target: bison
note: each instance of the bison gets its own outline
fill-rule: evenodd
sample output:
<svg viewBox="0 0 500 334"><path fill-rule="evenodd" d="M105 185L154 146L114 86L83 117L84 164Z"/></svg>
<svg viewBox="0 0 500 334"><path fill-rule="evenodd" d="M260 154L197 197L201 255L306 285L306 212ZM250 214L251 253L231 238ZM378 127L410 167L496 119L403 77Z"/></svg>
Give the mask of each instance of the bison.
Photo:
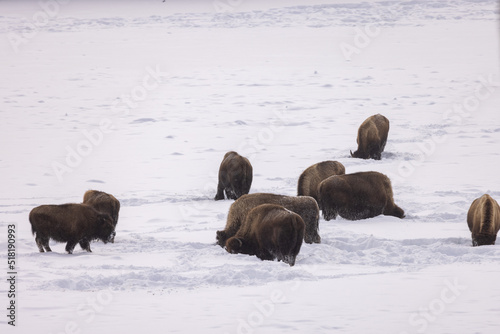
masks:
<svg viewBox="0 0 500 334"><path fill-rule="evenodd" d="M111 216L114 222L115 227L117 225L120 207L120 202L112 195L101 191L93 190L89 190L85 192L83 199L83 204L87 204L93 207L98 211L102 212L107 213Z"/></svg>
<svg viewBox="0 0 500 334"><path fill-rule="evenodd" d="M319 199L323 214L325 220L336 219L337 215L349 220L356 220L374 217L381 214L394 216L400 218L404 218L404 211L394 203L392 187L390 180L386 175L376 172L359 172L357 173L332 176L321 182L319 189Z"/></svg>
<svg viewBox="0 0 500 334"><path fill-rule="evenodd" d="M297 192L298 196L309 196L313 197L318 202L318 187L321 182L325 179L331 176L336 175L341 175L345 174L345 167L340 162L336 161L324 161L313 165L307 168L300 176L298 182Z"/></svg>
<svg viewBox="0 0 500 334"><path fill-rule="evenodd" d="M230 253L239 253L251 255L255 255L262 260L275 260L282 261L292 266L295 264L296 257L300 250L304 236L305 224L302 218L297 214L290 211L279 205L271 204L264 204L256 207L251 210L235 236L228 239L225 244L226 250Z"/></svg>
<svg viewBox="0 0 500 334"><path fill-rule="evenodd" d="M105 243L112 241L116 233L113 219L109 214L99 212L91 206L86 204L63 204L61 205L43 205L32 209L29 215L29 219L32 229L32 234L36 235L35 240L40 252L51 252L49 245L49 240L52 239L58 242L67 242L65 249L70 255L75 247L78 242L83 249L91 253L90 242L94 240L101 240Z"/></svg>
<svg viewBox="0 0 500 334"><path fill-rule="evenodd" d="M227 198L236 200L243 195L249 193L253 176L253 171L252 166L247 158L244 157L233 151L230 151L225 154L219 169L218 180L217 193L214 200L224 200L224 191Z"/></svg>
<svg viewBox="0 0 500 334"><path fill-rule="evenodd" d="M381 160L381 154L384 150L387 141L389 129L389 121L385 116L378 114L369 117L362 123L358 130L357 140L358 148L353 154L351 150L351 156L355 158L370 159Z"/></svg>
<svg viewBox="0 0 500 334"><path fill-rule="evenodd" d="M469 229L471 232L473 246L490 245L494 245L495 243L497 234L500 228L500 207L496 200L486 193L482 196L474 200L471 205L467 215L467 221Z"/></svg>
<svg viewBox="0 0 500 334"><path fill-rule="evenodd" d="M321 239L318 233L319 209L317 202L312 197L306 196L287 196L268 193L256 193L242 196L231 205L227 218L225 229L216 233L217 244L224 247L228 238L234 236L241 226L250 210L262 204L275 204L280 205L293 212L297 213L304 220L306 227L304 237L305 243L320 243Z"/></svg>

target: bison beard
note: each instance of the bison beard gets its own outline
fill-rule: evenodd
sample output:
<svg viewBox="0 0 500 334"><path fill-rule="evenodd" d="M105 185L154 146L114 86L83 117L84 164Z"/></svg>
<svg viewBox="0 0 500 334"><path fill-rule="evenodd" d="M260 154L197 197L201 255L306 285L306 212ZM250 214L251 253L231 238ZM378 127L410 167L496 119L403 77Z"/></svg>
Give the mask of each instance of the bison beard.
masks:
<svg viewBox="0 0 500 334"><path fill-rule="evenodd" d="M227 251L234 254L239 253L251 255L255 255L262 260L272 260L277 259L293 266L302 244L305 227L305 224L300 216L278 205L268 204L263 204L251 210L244 222L234 237L228 239L225 246Z"/></svg>
<svg viewBox="0 0 500 334"><path fill-rule="evenodd" d="M226 153L221 164L219 169L218 180L217 193L214 199L217 200L224 200L224 192L227 198L236 200L243 195L249 193L253 176L253 169L248 159L239 155L239 154L233 151L231 151Z"/></svg>
<svg viewBox="0 0 500 334"><path fill-rule="evenodd" d="M79 243L83 250L91 252L90 246L90 242L94 240L100 240L106 243L111 241L116 234L113 219L108 214L99 212L89 205L83 204L65 204L61 205L44 205L34 208L30 213L29 218L32 228L32 234L35 235L35 240L40 252L50 252L49 240L52 239L58 242L67 242L65 249L71 255L75 246Z"/></svg>
<svg viewBox="0 0 500 334"><path fill-rule="evenodd" d="M472 244L473 246L494 245L496 241L497 234L500 229L500 207L496 201L492 197L486 194L474 200L469 209L467 216L467 222L470 232L471 230Z"/></svg>
<svg viewBox="0 0 500 334"><path fill-rule="evenodd" d="M298 214L304 220L306 227L304 237L305 243L320 243L321 239L318 231L319 227L318 223L319 219L319 208L317 202L312 197L306 196L287 196L268 193L256 193L244 195L234 202L231 206L228 213L226 225L224 230L218 231L216 233L217 244L224 248L228 239L235 235L251 210L256 207L262 204L276 204L282 206L287 209Z"/></svg>
<svg viewBox="0 0 500 334"><path fill-rule="evenodd" d="M370 159L381 160L381 153L384 151L388 136L389 128L389 121L385 116L378 114L369 117L359 126L357 138L358 150L353 153L351 152L351 156L355 158Z"/></svg>
<svg viewBox="0 0 500 334"><path fill-rule="evenodd" d="M400 218L404 218L404 211L394 203L391 183L388 177L378 172L361 172L329 177L320 184L319 196L324 218L326 220L336 219L337 215L349 220L356 220L374 217L381 214L394 216Z"/></svg>

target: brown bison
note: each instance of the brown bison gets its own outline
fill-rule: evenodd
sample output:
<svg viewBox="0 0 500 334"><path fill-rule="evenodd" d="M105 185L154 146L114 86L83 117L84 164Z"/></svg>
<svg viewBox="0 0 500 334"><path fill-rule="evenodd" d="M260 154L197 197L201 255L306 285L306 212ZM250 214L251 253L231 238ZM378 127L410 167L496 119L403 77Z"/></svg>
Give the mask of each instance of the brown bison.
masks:
<svg viewBox="0 0 500 334"><path fill-rule="evenodd" d="M32 209L29 215L29 219L32 229L32 234L36 235L35 240L40 252L44 252L44 247L47 252L51 251L48 240L52 239L58 242L67 242L66 246L66 250L70 255L78 242L85 251L91 252L90 246L90 242L94 240L101 240L105 243L109 242L114 239L115 233L114 221L109 214L99 212L92 207L86 204L64 204L60 205L43 205Z"/></svg>
<svg viewBox="0 0 500 334"><path fill-rule="evenodd" d="M89 190L85 192L83 199L83 204L87 204L93 207L98 211L109 214L112 218L114 222L115 227L117 225L120 207L120 203L113 195L103 192L95 190Z"/></svg>
<svg viewBox="0 0 500 334"><path fill-rule="evenodd" d="M268 193L256 193L242 196L231 205L227 218L225 229L216 233L217 244L224 247L228 238L234 236L246 218L250 210L262 204L274 204L282 206L287 209L298 214L303 220L306 226L304 240L307 243L320 243L321 239L318 233L319 209L317 202L312 197L306 196L287 196Z"/></svg>
<svg viewBox="0 0 500 334"><path fill-rule="evenodd" d="M244 157L233 151L230 151L225 154L219 169L217 193L214 200L224 200L224 191L228 199L237 199L243 195L249 193L253 176L253 171L252 166L247 158Z"/></svg>
<svg viewBox="0 0 500 334"><path fill-rule="evenodd" d="M293 266L295 262L296 257L300 250L304 236L305 224L301 217L297 214L290 211L281 206L272 204L263 204L252 209L248 214L245 220L235 235L227 240L225 245L226 249L229 253L239 253L251 255L255 255L262 260L272 260L277 259Z"/></svg>
<svg viewBox="0 0 500 334"><path fill-rule="evenodd" d="M381 160L381 154L384 150L387 141L389 129L389 121L385 116L378 114L369 117L362 123L358 130L357 140L358 150L353 153L351 152L351 156L356 158Z"/></svg>
<svg viewBox="0 0 500 334"><path fill-rule="evenodd" d="M318 202L318 187L321 182L325 179L331 176L336 175L341 175L345 174L345 168L340 162L336 161L324 161L313 165L307 168L300 176L298 182L297 192L298 196L309 196L313 197Z"/></svg>
<svg viewBox="0 0 500 334"><path fill-rule="evenodd" d="M500 228L500 207L496 200L486 193L482 196L474 200L469 209L467 217L467 221L469 229L471 232L473 246L490 245L494 245L495 243L497 234Z"/></svg>
<svg viewBox="0 0 500 334"><path fill-rule="evenodd" d="M319 199L325 220L336 219L337 215L349 220L356 220L374 217L381 214L394 216L400 218L404 218L404 211L394 203L391 183L389 179L386 175L376 172L357 172L359 173L348 174L329 177L320 184L319 189Z"/></svg>

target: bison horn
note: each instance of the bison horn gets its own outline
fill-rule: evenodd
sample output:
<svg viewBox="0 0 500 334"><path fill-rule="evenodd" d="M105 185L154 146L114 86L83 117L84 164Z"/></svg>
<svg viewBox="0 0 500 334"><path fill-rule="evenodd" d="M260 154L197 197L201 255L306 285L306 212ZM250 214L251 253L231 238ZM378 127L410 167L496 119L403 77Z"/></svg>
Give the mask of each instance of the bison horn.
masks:
<svg viewBox="0 0 500 334"><path fill-rule="evenodd" d="M243 244L241 240L238 238L235 239L239 242L239 247L241 248Z"/></svg>

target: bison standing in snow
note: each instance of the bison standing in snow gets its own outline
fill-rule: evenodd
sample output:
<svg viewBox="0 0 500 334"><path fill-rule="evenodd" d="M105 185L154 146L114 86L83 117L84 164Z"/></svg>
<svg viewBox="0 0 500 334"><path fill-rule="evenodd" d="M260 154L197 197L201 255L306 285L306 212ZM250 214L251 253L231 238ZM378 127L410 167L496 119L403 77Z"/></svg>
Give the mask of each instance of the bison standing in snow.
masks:
<svg viewBox="0 0 500 334"><path fill-rule="evenodd" d="M29 215L29 219L32 228L32 232L35 236L35 240L40 252L50 252L49 240L52 239L58 242L67 242L65 249L71 255L75 246L79 243L83 250L91 252L90 246L90 242L94 240L101 240L105 243L110 242L114 239L115 234L115 227L113 219L109 214L99 212L92 207L86 204L64 204L60 205L43 205L32 209Z"/></svg>
<svg viewBox="0 0 500 334"><path fill-rule="evenodd" d="M227 198L230 199L237 199L243 195L249 193L253 177L253 171L252 166L247 158L244 157L233 151L230 151L225 154L219 169L217 193L214 200L224 200L224 191Z"/></svg>
<svg viewBox="0 0 500 334"><path fill-rule="evenodd" d="M256 207L262 204L276 204L282 206L287 209L298 214L302 218L305 223L305 230L304 241L307 243L320 243L321 239L318 233L319 209L317 202L312 197L306 196L287 196L268 193L257 193L253 194L248 194L241 197L232 204L228 213L225 229L216 233L217 244L224 248L227 239L235 235L251 210Z"/></svg>
<svg viewBox="0 0 500 334"><path fill-rule="evenodd" d="M305 226L304 222L299 215L288 210L281 206L272 204L264 204L256 207L249 212L245 220L235 235L227 240L225 245L226 249L230 253L239 253L251 255L255 255L262 260L272 260L277 259L293 266L295 262L296 257L300 250L303 241Z"/></svg>
<svg viewBox="0 0 500 334"><path fill-rule="evenodd" d="M404 218L404 211L394 203L391 183L389 179L386 175L376 172L359 172L357 173L332 176L321 182L319 189L319 198L325 220L335 219L339 215L344 218L350 220L356 220L374 217L381 214L394 216L400 218Z"/></svg>
<svg viewBox="0 0 500 334"><path fill-rule="evenodd" d="M494 245L495 243L497 234L500 229L500 207L496 200L486 193L482 196L474 200L469 209L467 219L468 226L471 232L473 246L490 245Z"/></svg>
<svg viewBox="0 0 500 334"><path fill-rule="evenodd" d="M318 202L318 188L320 183L325 179L331 176L336 175L341 175L345 174L345 168L340 162L336 161L324 161L313 165L307 168L300 176L298 182L297 192L298 196L309 196L313 197Z"/></svg>
<svg viewBox="0 0 500 334"><path fill-rule="evenodd" d="M358 130L357 140L358 148L353 154L351 150L351 156L356 158L381 160L381 154L384 150L387 141L389 129L389 121L385 116L378 114L369 117L362 123Z"/></svg>

